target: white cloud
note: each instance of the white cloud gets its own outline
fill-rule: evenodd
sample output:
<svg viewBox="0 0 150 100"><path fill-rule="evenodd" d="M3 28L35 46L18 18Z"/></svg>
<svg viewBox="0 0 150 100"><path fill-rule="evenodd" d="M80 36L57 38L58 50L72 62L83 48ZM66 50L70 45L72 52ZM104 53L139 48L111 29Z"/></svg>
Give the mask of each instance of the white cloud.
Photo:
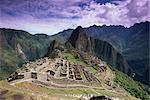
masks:
<svg viewBox="0 0 150 100"><path fill-rule="evenodd" d="M119 5L111 4L113 3L100 4L92 0L77 0L73 1L67 0L43 0L41 3L41 0L36 0L40 2L36 2L33 6L32 2L30 2L32 7L30 7L28 3L23 3L20 5L15 4L15 6L10 4L10 8L6 7L4 8L9 10L10 11L18 11L15 13L22 15L17 17L6 15L1 17L1 20L0 27L6 27L20 29L26 30L30 32L37 33L42 33L53 34L68 28L74 28L80 25L84 27L87 27L95 24L97 25L101 25L105 24L110 25L123 25L128 27L134 24L135 23L143 21L150 21L148 11L148 7L149 1L147 0L136 0L116 1L112 1L114 2L118 4ZM77 4L80 2L87 4L83 7L81 7ZM44 7L44 11L43 9L39 9L40 6ZM24 10L21 10L21 6L22 8ZM45 1L45 3L42 2ZM76 18L73 17L78 17Z"/></svg>

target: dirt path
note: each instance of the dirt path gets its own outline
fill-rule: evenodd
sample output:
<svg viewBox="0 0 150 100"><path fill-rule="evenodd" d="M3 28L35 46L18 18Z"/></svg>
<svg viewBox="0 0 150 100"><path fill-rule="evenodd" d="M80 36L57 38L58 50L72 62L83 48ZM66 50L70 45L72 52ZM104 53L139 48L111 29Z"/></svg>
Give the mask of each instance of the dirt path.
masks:
<svg viewBox="0 0 150 100"><path fill-rule="evenodd" d="M100 94L96 91L94 90L101 90L111 92L119 94L117 92L108 88L108 89L100 87L90 86L79 84L61 84L55 83L52 81L51 81L46 83L48 86L42 85L44 86L48 88L52 87L59 88L86 88L90 89L98 94ZM14 84L22 83L23 82L27 82L25 81L30 82L35 81L35 79L23 79L21 80L15 81L10 84L14 86L16 85ZM46 82L42 82L44 83ZM39 84L41 85L43 84Z"/></svg>
<svg viewBox="0 0 150 100"><path fill-rule="evenodd" d="M15 81L10 84L16 87L16 83L17 84L24 82L35 82L38 86L38 84L42 86L50 89L52 88L56 89L54 88L58 89L56 88L72 89L70 88L75 89L88 89L94 91L92 92L98 95L103 95L100 93L107 92L109 95L109 93L114 95L118 97L118 98L121 97L125 97L125 99L127 95L125 92L125 96L123 92L122 94L123 91L121 91L119 92L110 88L97 87L90 85L92 86L89 86L81 84L62 84L54 83L53 81L47 82L38 81L34 79L25 79L27 80L23 79L21 80ZM49 95L44 95L47 96ZM43 97L43 94L42 95Z"/></svg>

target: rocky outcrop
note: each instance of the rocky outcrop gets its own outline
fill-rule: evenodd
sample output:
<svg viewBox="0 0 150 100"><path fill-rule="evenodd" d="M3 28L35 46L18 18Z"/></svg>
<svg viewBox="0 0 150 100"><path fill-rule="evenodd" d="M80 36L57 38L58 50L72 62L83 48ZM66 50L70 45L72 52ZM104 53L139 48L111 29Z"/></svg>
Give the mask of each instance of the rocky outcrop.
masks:
<svg viewBox="0 0 150 100"><path fill-rule="evenodd" d="M70 43L72 47L84 52L88 52L92 53L93 51L92 43L92 39L89 37L87 35L81 26L78 26L72 33L69 39L66 44L69 44Z"/></svg>
<svg viewBox="0 0 150 100"><path fill-rule="evenodd" d="M26 55L25 54L22 50L22 48L20 44L18 43L16 46L16 52L18 56L20 56L24 61L26 59Z"/></svg>

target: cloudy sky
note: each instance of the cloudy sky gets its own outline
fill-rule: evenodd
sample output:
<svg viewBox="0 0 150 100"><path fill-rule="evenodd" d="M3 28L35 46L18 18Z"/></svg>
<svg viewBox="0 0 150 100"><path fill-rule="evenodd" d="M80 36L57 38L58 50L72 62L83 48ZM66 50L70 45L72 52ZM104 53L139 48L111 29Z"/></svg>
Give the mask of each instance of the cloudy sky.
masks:
<svg viewBox="0 0 150 100"><path fill-rule="evenodd" d="M54 34L65 29L71 28L75 28L80 25L84 27L88 27L95 24L96 25L104 25L102 24L111 25L123 25L127 27L131 26L135 23L139 22L148 21L150 20L149 16L148 9L149 0L0 0L0 27L3 28L9 28L20 29L25 30L33 34L38 33Z"/></svg>

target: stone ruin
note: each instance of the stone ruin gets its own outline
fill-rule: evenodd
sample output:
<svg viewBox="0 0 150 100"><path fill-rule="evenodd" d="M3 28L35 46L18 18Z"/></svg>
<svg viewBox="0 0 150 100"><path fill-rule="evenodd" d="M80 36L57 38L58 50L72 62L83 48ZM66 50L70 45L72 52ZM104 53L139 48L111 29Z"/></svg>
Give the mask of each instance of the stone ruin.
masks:
<svg viewBox="0 0 150 100"><path fill-rule="evenodd" d="M69 62L61 57L62 58L57 58L53 59L50 63L50 59L46 57L45 58L38 60L37 60L34 62L27 63L24 68L24 70L19 71L12 74L8 79L8 81L12 81L18 79L28 79L30 78L39 80L43 81L47 81L49 79L46 77L50 76L53 77L57 79L65 79L79 81L86 81L90 82L94 81L95 82L99 82L99 81L94 75L94 74L89 71L85 66L73 64ZM84 54L84 58L87 63L90 64L90 63L95 64L96 68L97 71L101 72L101 73L106 71L106 66L99 61L99 59L95 57L90 56L93 59L88 60L88 58L89 56L85 56Z"/></svg>
<svg viewBox="0 0 150 100"><path fill-rule="evenodd" d="M45 74L43 74L35 72L26 72L24 73L16 73L12 74L8 79L7 77L8 82L10 82L14 80L23 79L28 79L32 78L33 79L37 79L43 81L47 81L47 75Z"/></svg>
<svg viewBox="0 0 150 100"><path fill-rule="evenodd" d="M51 66L51 68L47 71L49 75L54 76L56 78L61 78L61 77L72 80L84 81L89 81L89 82L93 81L98 82L97 78L91 73L87 70L86 69L84 66L80 65L78 65L72 64L66 60L62 59L56 59L55 64L56 65ZM85 79L83 80L83 76L87 79ZM80 75L82 74L83 72L83 75Z"/></svg>

